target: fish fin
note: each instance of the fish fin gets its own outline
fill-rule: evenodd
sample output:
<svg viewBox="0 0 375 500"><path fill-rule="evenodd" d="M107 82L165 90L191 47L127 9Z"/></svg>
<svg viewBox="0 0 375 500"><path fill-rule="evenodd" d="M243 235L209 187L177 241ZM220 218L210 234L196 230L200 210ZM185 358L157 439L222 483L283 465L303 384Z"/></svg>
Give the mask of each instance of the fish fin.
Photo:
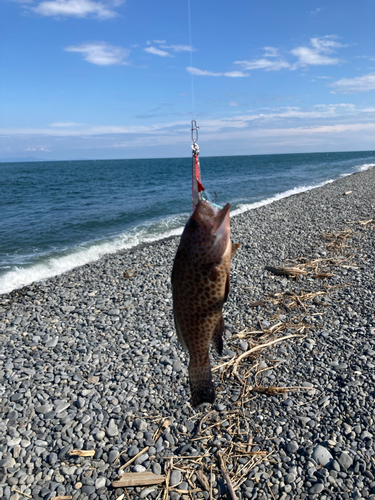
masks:
<svg viewBox="0 0 375 500"><path fill-rule="evenodd" d="M193 365L190 361L189 368L189 374L192 404L195 408L203 403L209 403L213 404L215 400L215 387L213 382L210 364L208 359L208 362L202 366Z"/></svg>
<svg viewBox="0 0 375 500"><path fill-rule="evenodd" d="M179 324L177 320L176 314L174 312L174 317L175 327L178 339L182 347L186 350L187 350L187 347L183 338Z"/></svg>
<svg viewBox="0 0 375 500"><path fill-rule="evenodd" d="M231 254L231 258L233 258L235 256L238 249L240 247L240 243L235 243L233 244L232 242Z"/></svg>
<svg viewBox="0 0 375 500"><path fill-rule="evenodd" d="M225 288L224 298L224 302L226 302L227 301L230 289L230 277L228 272L226 279Z"/></svg>
<svg viewBox="0 0 375 500"><path fill-rule="evenodd" d="M206 264L203 266L207 273L208 273L208 277L210 281L216 281L218 277L219 273L217 267L218 262L211 262L213 263Z"/></svg>
<svg viewBox="0 0 375 500"><path fill-rule="evenodd" d="M223 350L223 336L225 332L225 327L224 322L222 314L221 317L216 327L213 338L213 343L219 355L221 355Z"/></svg>
<svg viewBox="0 0 375 500"><path fill-rule="evenodd" d="M210 281L216 281L218 277L218 273L219 274L217 269L216 264L212 268L210 272L209 277Z"/></svg>

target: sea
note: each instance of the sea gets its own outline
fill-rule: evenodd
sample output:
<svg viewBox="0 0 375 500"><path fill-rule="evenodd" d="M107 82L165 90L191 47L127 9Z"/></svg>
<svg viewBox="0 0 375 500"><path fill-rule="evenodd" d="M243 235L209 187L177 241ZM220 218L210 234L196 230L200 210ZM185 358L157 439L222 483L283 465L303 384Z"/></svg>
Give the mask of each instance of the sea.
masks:
<svg viewBox="0 0 375 500"><path fill-rule="evenodd" d="M155 159L0 163L0 294L7 293L36 281L44 280L96 260L102 256L181 233L192 211L191 194L191 157L179 158ZM342 177L375 166L375 151L323 153L208 157L200 157L202 182L209 196L221 205L230 202L232 216L245 212L288 196L318 187Z"/></svg>

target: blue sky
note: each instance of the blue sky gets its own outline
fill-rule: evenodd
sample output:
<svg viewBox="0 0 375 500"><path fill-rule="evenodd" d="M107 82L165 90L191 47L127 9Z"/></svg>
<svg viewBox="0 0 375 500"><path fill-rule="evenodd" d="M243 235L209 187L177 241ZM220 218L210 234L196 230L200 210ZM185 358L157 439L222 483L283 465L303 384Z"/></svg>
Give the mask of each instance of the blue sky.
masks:
<svg viewBox="0 0 375 500"><path fill-rule="evenodd" d="M46 159L144 158L186 156L190 154L190 121L194 117L200 127L199 143L202 156L332 151L371 150L375 148L375 38L374 34L375 4L372 0L332 0L324 2L308 0L238 0L232 1L190 0L191 28L189 33L189 0L125 0L2 0L0 30L0 159L31 157Z"/></svg>

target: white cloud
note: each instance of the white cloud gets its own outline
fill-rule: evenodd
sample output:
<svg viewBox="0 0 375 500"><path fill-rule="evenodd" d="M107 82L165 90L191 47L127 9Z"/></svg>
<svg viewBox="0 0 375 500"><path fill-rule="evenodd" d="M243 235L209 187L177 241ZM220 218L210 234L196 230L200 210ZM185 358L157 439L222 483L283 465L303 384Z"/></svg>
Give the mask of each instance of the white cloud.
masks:
<svg viewBox="0 0 375 500"><path fill-rule="evenodd" d="M319 38L311 38L310 41L312 48L303 46L297 47L290 52L299 59L295 67L313 65L336 65L342 62L340 59L328 56L337 49L346 46L336 41L336 35L327 35Z"/></svg>
<svg viewBox="0 0 375 500"><path fill-rule="evenodd" d="M351 78L343 78L329 85L331 87L337 92L348 94L371 91L371 90L375 90L375 73L369 73L371 74L364 75L360 77Z"/></svg>
<svg viewBox="0 0 375 500"><path fill-rule="evenodd" d="M79 123L71 122L55 122L51 124L48 126L53 127L69 127L80 126L80 124Z"/></svg>
<svg viewBox="0 0 375 500"><path fill-rule="evenodd" d="M39 151L46 152L51 152L51 150L44 147L29 147L25 149L22 151L27 152L37 152L35 151L41 152Z"/></svg>
<svg viewBox="0 0 375 500"><path fill-rule="evenodd" d="M153 46L143 49L147 52L149 53L163 57L173 57L172 55L165 51L157 48Z"/></svg>
<svg viewBox="0 0 375 500"><path fill-rule="evenodd" d="M246 60L242 61L235 61L235 63L240 65L246 70L260 69L264 69L267 71L277 71L284 68L289 68L290 64L283 60L269 60L264 58L250 61Z"/></svg>
<svg viewBox="0 0 375 500"><path fill-rule="evenodd" d="M234 101L230 101L228 104L229 106L234 107L238 106L238 102Z"/></svg>
<svg viewBox="0 0 375 500"><path fill-rule="evenodd" d="M36 7L32 9L39 14L46 16L61 17L69 16L83 18L91 16L101 19L107 19L115 17L117 13L109 8L104 4L100 2L95 2L91 0L54 0L52 1L43 1Z"/></svg>
<svg viewBox="0 0 375 500"><path fill-rule="evenodd" d="M211 76L218 77L222 76L229 77L245 77L249 76L249 75L242 72L243 71L220 72L213 72L205 70L201 70L197 68L191 67L187 67L186 69L190 74L198 76Z"/></svg>
<svg viewBox="0 0 375 500"><path fill-rule="evenodd" d="M130 51L121 47L116 46L112 46L105 42L89 42L79 45L66 47L65 50L69 52L77 52L83 54L86 61L94 64L103 66L116 65L124 65L128 63L123 60L129 55Z"/></svg>
<svg viewBox="0 0 375 500"><path fill-rule="evenodd" d="M174 50L172 51L176 52L187 52L196 51L189 45L161 45L161 48Z"/></svg>
<svg viewBox="0 0 375 500"><path fill-rule="evenodd" d="M279 51L277 48L270 46L266 46L268 47L264 47L265 52L264 57L278 57L279 53Z"/></svg>
<svg viewBox="0 0 375 500"><path fill-rule="evenodd" d="M317 51L322 52L330 53L339 48L346 47L346 45L340 44L342 43L336 41L337 36L333 35L326 35L325 37L317 38L311 38L311 44Z"/></svg>

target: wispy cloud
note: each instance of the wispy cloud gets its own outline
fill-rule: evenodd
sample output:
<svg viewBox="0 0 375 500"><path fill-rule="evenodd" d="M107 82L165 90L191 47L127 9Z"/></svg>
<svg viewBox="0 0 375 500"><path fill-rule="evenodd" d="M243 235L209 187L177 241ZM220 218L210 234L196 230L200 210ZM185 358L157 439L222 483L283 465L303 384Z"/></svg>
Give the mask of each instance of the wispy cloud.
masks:
<svg viewBox="0 0 375 500"><path fill-rule="evenodd" d="M51 152L51 150L47 148L43 147L28 147L22 151L27 152L37 152L35 151L42 152Z"/></svg>
<svg viewBox="0 0 375 500"><path fill-rule="evenodd" d="M346 46L337 41L336 35L328 35L320 38L316 37L310 39L310 47L304 46L297 47L289 52L293 55L298 58L298 62L292 61L290 62L281 57L277 48L270 46L264 47L264 57L259 59L235 61L235 64L241 65L244 70L254 70L277 71L284 69L294 70L299 67L303 67L311 65L328 65L339 64L343 61L338 58L331 56L331 54L338 49Z"/></svg>
<svg viewBox="0 0 375 500"><path fill-rule="evenodd" d="M331 87L334 89L334 92L338 92L346 94L350 94L370 91L375 89L375 73L371 73L360 77L348 78L343 78L329 85Z"/></svg>
<svg viewBox="0 0 375 500"><path fill-rule="evenodd" d="M306 110L295 107L271 108L263 112L254 112L242 115L225 117L218 119L202 119L200 125L208 132L219 131L229 129L245 129L253 123L280 123L281 119L290 124L290 119L332 119L337 120L355 116L359 119L361 112L375 113L375 108L357 108L353 103L341 103L339 104L320 104ZM40 136L63 137L84 137L106 135L137 134L160 134L160 131L167 131L172 134L180 130L185 130L187 121L183 121L173 121L165 123L157 123L150 125L111 126L89 125L79 125L72 122L56 122L49 127L43 128L6 128L0 129L0 134L7 136ZM65 124L74 124L75 126L65 126Z"/></svg>
<svg viewBox="0 0 375 500"><path fill-rule="evenodd" d="M223 77L221 76L228 77L236 78L239 77L245 77L249 76L248 74L244 73L241 71L219 72L214 72L200 69L192 67L187 67L186 70L191 74L197 76L204 76Z"/></svg>
<svg viewBox="0 0 375 500"><path fill-rule="evenodd" d="M129 55L130 51L121 47L116 46L112 46L105 42L89 42L78 45L65 47L65 51L71 52L75 52L83 54L84 60L93 64L104 66L115 65L124 65L129 64L124 59Z"/></svg>
<svg viewBox="0 0 375 500"><path fill-rule="evenodd" d="M79 123L71 122L55 122L53 123L48 126L53 127L71 127L80 126L80 124Z"/></svg>
<svg viewBox="0 0 375 500"><path fill-rule="evenodd" d="M100 19L107 19L115 17L117 14L113 9L101 2L97 2L90 0L55 0L51 1L44 1L34 8L32 10L37 13L44 16L59 17L76 17L80 18L93 17Z"/></svg>
<svg viewBox="0 0 375 500"><path fill-rule="evenodd" d="M238 102L234 101L231 101L227 104L232 107L236 107L238 106Z"/></svg>
<svg viewBox="0 0 375 500"><path fill-rule="evenodd" d="M265 52L264 57L278 57L279 55L279 49L276 48L271 46L267 46L265 47L264 48Z"/></svg>
<svg viewBox="0 0 375 500"><path fill-rule="evenodd" d="M327 55L332 53L337 49L346 46L337 41L337 36L333 35L328 35L318 38L311 38L310 41L311 47L301 46L292 50L291 53L299 59L296 66L323 65L335 65L340 64L343 60Z"/></svg>
<svg viewBox="0 0 375 500"><path fill-rule="evenodd" d="M194 51L196 50L189 45L161 45L161 48L173 50L175 52L189 52Z"/></svg>
<svg viewBox="0 0 375 500"><path fill-rule="evenodd" d="M277 71L284 68L289 68L290 64L286 61L280 59L278 60L271 60L263 58L255 60L249 61L250 60L239 61L235 61L235 64L241 65L244 70L264 69L267 71Z"/></svg>
<svg viewBox="0 0 375 500"><path fill-rule="evenodd" d="M145 47L144 51L148 52L148 53L162 57L173 57L171 54L166 51L159 49L153 46L151 46L146 48Z"/></svg>
<svg viewBox="0 0 375 500"><path fill-rule="evenodd" d="M312 15L317 15L323 11L324 9L325 8L321 8L319 7L315 9L310 11L309 13Z"/></svg>

